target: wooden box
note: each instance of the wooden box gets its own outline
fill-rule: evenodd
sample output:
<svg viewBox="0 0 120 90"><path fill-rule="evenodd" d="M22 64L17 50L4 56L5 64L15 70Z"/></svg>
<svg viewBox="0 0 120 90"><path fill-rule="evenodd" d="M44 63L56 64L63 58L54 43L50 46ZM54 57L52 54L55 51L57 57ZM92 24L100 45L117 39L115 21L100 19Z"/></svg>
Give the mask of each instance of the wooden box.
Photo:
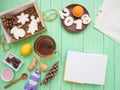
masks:
<svg viewBox="0 0 120 90"><path fill-rule="evenodd" d="M17 7L13 9L7 11L0 14L0 20L1 26L7 41L7 43L12 43L23 40L40 32L45 30L46 28L41 15L39 10L38 9L37 5L35 1L34 1L27 3ZM23 21L18 23L19 22L17 21L22 19L17 17L22 17L22 13L25 15L23 16L27 15L28 15L28 21L25 21L25 24L22 23L24 20ZM33 19L34 21L38 19L37 18L39 18L39 22L37 22L37 24L34 24ZM27 33L29 32L27 31L32 29L34 31ZM37 27L38 30L33 29L36 28ZM36 27L35 26L35 25L38 25ZM25 17L21 18L23 19ZM34 17L34 19L31 18ZM29 24L33 23L32 24L32 25Z"/></svg>

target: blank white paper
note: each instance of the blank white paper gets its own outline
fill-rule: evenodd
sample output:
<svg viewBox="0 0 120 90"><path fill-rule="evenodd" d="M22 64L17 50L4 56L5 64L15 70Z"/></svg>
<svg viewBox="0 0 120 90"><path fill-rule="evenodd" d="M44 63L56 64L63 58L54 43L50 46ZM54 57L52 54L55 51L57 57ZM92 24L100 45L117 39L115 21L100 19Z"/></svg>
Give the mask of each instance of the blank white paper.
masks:
<svg viewBox="0 0 120 90"><path fill-rule="evenodd" d="M105 77L106 70L107 60L107 56L102 54L97 54L87 53L72 51L68 51L67 56L65 70L64 80L67 81L79 83L94 84L104 85Z"/></svg>

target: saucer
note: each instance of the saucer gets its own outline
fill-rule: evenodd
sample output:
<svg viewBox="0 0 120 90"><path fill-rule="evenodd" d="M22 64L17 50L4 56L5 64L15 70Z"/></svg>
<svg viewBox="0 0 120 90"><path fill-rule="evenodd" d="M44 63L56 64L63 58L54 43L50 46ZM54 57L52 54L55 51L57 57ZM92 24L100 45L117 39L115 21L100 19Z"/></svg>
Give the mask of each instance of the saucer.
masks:
<svg viewBox="0 0 120 90"><path fill-rule="evenodd" d="M1 75L2 80L8 82L12 80L14 76L14 74L12 70L8 68L6 68L2 70Z"/></svg>

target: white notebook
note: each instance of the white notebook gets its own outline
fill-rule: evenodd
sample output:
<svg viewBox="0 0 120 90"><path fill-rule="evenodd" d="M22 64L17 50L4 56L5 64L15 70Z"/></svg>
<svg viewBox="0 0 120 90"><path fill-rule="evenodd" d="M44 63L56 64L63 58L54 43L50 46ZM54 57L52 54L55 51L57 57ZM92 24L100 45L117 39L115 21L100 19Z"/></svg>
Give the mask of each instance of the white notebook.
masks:
<svg viewBox="0 0 120 90"><path fill-rule="evenodd" d="M107 56L102 54L85 53L81 52L73 51L68 51L67 56L65 69L64 80L66 81L78 83L93 84L104 85L105 77L106 70L107 60Z"/></svg>

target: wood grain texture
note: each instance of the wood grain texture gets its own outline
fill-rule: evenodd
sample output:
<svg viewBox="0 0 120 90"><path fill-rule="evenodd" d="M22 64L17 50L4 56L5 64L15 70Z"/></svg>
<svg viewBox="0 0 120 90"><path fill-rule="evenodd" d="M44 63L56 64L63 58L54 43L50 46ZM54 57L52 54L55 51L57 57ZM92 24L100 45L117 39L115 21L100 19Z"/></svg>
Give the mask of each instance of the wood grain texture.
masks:
<svg viewBox="0 0 120 90"><path fill-rule="evenodd" d="M53 80L49 83L46 85L41 85L43 86L38 85L38 90L87 90L120 90L120 45L113 41L108 37L94 28L94 23L96 15L103 1L104 0L36 0L38 6L41 12L42 13L50 9L55 9L58 11L64 8L68 5L73 3L76 4L80 4L84 6L89 12L92 19L92 21L88 27L82 32L75 34L73 34L65 30L62 26L60 21L60 17L58 15L57 19L52 22L49 22L45 21L45 22L47 29L44 33L40 33L23 41L18 42L10 45L12 46L11 51L24 61L24 63L19 72L14 72L15 76L14 79L18 78L21 74L22 73L28 73L29 77L32 72L33 71L28 71L27 68L33 56L36 56L38 60L48 64L50 69L51 66L57 61L59 61L59 69L57 74ZM64 71L66 59L66 55L68 50L72 50L84 52L96 53L100 53L108 55L108 61L106 75L105 84L104 86L94 85L79 84L67 82L66 83L63 79L64 75ZM34 49L32 52L29 56L25 57L21 56L19 52L21 47L24 43L30 42L33 47L35 39L42 35L48 35L52 37L55 40L56 44L56 51L57 53L50 58L49 59L45 59L40 57L35 54ZM30 0L0 0L0 13L27 2ZM23 80L7 89L10 90L15 90L15 89L19 90L23 90L23 88L27 80ZM3 64L2 59L3 61L5 54L6 56L6 52L3 51L1 45L0 48L0 74L2 70L3 69L7 67L7 65ZM4 90L3 87L7 84L9 84L7 82L3 82L0 77L0 90ZM42 72L41 75L41 80L44 78L47 72ZM3 33L1 27L0 30L0 35L4 34ZM36 66L39 67L39 65Z"/></svg>
<svg viewBox="0 0 120 90"><path fill-rule="evenodd" d="M104 88L104 90L109 90L107 89L111 90L115 90L115 71L114 73L115 69L115 43L110 39L106 36L104 36L104 53L108 55L108 59L107 68L106 80Z"/></svg>
<svg viewBox="0 0 120 90"><path fill-rule="evenodd" d="M120 90L120 85L119 87L120 81L120 67L119 69L120 65L120 50L119 52L120 48L120 45L115 43L115 55L114 53L115 57L115 66L114 64L115 68L115 72L114 70L115 74L115 77L114 75L115 79L114 78L115 82L114 81L115 85L114 83L115 87L115 90Z"/></svg>

